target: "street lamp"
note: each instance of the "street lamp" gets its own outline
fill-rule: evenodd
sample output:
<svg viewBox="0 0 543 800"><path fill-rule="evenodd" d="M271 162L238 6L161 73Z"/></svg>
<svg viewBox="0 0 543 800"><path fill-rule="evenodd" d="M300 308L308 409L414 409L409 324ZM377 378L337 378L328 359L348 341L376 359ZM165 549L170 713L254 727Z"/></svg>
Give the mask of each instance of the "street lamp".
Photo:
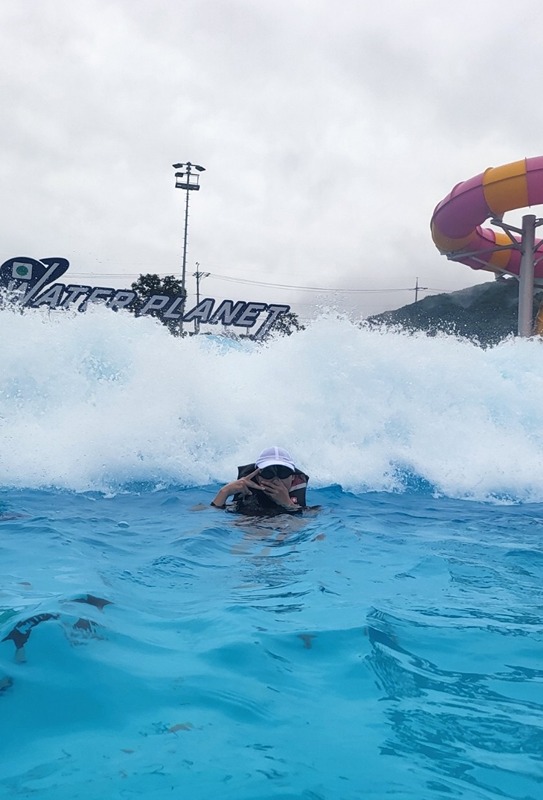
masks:
<svg viewBox="0 0 543 800"><path fill-rule="evenodd" d="M184 239L182 269L182 277L181 281L183 298L185 303L186 293L186 262L188 223L189 191L200 190L199 181L199 173L205 171L205 167L189 162L172 164L176 171L175 176L176 182L174 187L186 190L185 218L184 225Z"/></svg>
<svg viewBox="0 0 543 800"><path fill-rule="evenodd" d="M198 307L200 300L200 295L199 288L200 280L210 276L210 272L203 272L199 271L199 262L196 262L197 271L192 274L196 279L196 302ZM200 331L200 323L199 318L196 317L194 321L195 323L195 334L198 334Z"/></svg>

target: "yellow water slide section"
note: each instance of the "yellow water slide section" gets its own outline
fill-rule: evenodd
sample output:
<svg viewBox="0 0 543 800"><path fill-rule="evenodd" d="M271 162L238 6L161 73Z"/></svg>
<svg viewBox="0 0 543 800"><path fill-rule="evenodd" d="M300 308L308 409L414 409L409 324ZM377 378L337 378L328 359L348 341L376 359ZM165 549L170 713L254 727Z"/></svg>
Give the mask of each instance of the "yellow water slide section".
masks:
<svg viewBox="0 0 543 800"><path fill-rule="evenodd" d="M528 188L526 170L526 160L522 159L499 167L487 169L483 176L483 189L486 201L489 207L495 215L500 215L507 211L528 206Z"/></svg>
<svg viewBox="0 0 543 800"><path fill-rule="evenodd" d="M495 246L508 248L504 250L496 250L489 255L487 260L489 265L500 270L505 270L509 264L511 253L511 240L507 234L501 233L495 233Z"/></svg>

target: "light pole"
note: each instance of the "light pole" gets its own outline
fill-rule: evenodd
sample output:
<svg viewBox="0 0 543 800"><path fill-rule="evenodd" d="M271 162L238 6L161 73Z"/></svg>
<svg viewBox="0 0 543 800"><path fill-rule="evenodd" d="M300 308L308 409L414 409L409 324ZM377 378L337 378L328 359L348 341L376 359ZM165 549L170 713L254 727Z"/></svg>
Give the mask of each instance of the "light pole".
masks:
<svg viewBox="0 0 543 800"><path fill-rule="evenodd" d="M172 164L176 171L175 176L176 182L174 187L186 190L185 218L184 223L184 237L181 284L184 304L186 297L186 261L187 245L188 225L189 191L200 190L199 181L199 173L205 171L205 167L189 162ZM182 330L182 320L181 322L181 332Z"/></svg>
<svg viewBox="0 0 543 800"><path fill-rule="evenodd" d="M210 276L210 272L199 272L199 262L196 262L197 271L192 274L196 279L196 303L198 307L200 300L199 286L200 280ZM198 318L196 317L194 321L195 325L195 334L198 334L200 331L200 323Z"/></svg>

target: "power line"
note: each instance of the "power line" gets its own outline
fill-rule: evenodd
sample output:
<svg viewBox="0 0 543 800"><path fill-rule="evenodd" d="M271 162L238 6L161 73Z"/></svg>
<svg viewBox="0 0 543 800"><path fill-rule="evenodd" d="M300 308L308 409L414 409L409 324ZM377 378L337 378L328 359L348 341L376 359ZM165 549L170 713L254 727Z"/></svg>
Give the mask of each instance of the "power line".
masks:
<svg viewBox="0 0 543 800"><path fill-rule="evenodd" d="M413 291L423 291L450 292L450 289L441 289L433 287L423 287L379 288L370 289L366 288L346 288L306 286L267 282L222 275L215 273L207 273L209 277L227 282L284 290L288 290L316 292L322 292L332 294L356 294L389 293ZM131 278L139 278L142 273L120 273L70 272L71 277L84 278L121 278L127 280ZM161 277L170 276L172 272L154 273ZM152 270L152 266L147 269Z"/></svg>
<svg viewBox="0 0 543 800"><path fill-rule="evenodd" d="M210 277L220 280L237 283L259 286L263 286L269 288L290 290L303 291L314 291L330 293L365 293L388 292L411 291L414 289L408 288L367 289L349 288L341 288L321 287L292 285L257 281L249 279L237 278L230 276L225 276L214 273L210 273Z"/></svg>

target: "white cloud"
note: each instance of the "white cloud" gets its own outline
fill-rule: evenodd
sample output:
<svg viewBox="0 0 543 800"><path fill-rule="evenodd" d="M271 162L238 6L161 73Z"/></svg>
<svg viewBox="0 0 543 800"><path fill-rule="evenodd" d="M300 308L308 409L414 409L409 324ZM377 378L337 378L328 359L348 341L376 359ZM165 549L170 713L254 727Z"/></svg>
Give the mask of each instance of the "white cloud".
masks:
<svg viewBox="0 0 543 800"><path fill-rule="evenodd" d="M285 284L384 289L413 287L417 275L422 285L450 291L489 278L442 259L428 235L431 211L453 185L491 166L540 153L541 110L537 101L542 60L537 21L541 15L539 0L522 0L515 8L515 26L496 2L460 0L451 5L430 0L388 0L380 4L358 0L113 0L3 1L0 7L0 94L5 119L0 133L3 222L3 259L18 254L68 256L72 272L122 273L126 285L141 271L177 272L181 259L184 195L174 190L173 162L190 160L205 165L200 192L191 196L188 265L217 274ZM406 303L412 293L383 293L360 298L362 313ZM250 299L315 302L315 294L253 289ZM232 285L208 278L208 293L225 297ZM237 291L247 299L247 287L241 283Z"/></svg>

